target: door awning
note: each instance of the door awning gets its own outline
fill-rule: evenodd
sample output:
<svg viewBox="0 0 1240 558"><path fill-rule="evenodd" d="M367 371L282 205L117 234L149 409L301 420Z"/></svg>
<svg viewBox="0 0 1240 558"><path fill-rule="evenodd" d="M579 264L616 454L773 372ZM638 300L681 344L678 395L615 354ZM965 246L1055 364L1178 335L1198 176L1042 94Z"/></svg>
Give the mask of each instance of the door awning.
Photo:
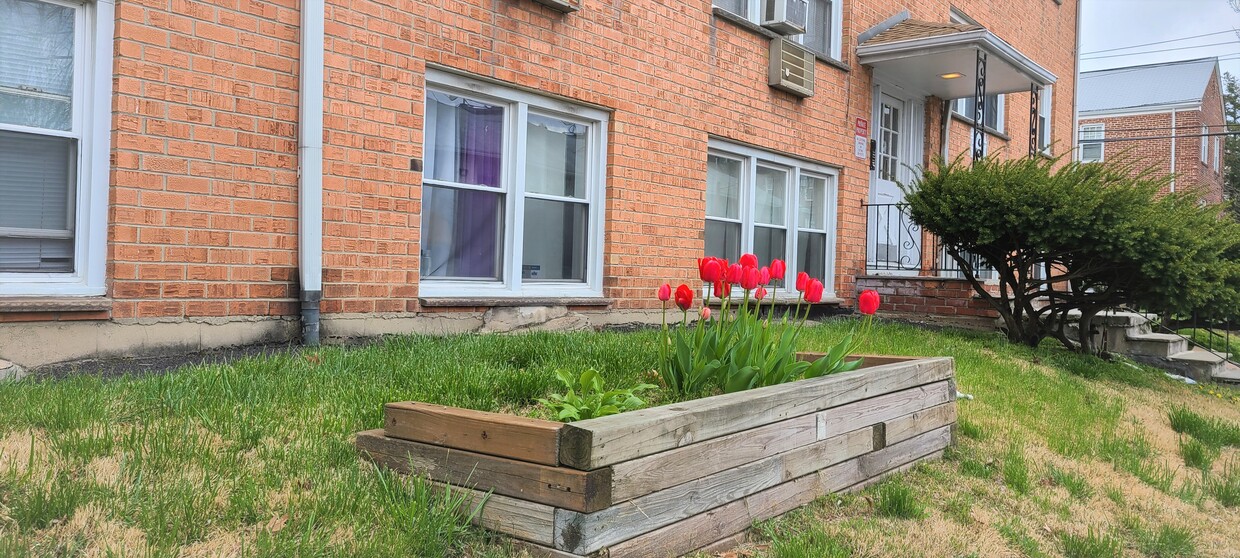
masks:
<svg viewBox="0 0 1240 558"><path fill-rule="evenodd" d="M945 23L905 19L860 44L856 52L860 62L897 79L902 83L943 99L955 99L975 96L978 50L986 54L985 88L988 94L1028 92L1033 84L1042 88L1055 82L1056 76L983 27L977 25Z"/></svg>

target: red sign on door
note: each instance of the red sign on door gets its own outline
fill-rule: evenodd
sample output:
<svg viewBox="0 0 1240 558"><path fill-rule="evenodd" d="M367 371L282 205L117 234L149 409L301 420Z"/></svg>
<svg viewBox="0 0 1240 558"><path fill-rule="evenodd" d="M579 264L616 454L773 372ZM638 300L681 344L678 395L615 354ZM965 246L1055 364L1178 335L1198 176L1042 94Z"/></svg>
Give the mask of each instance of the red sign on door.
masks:
<svg viewBox="0 0 1240 558"><path fill-rule="evenodd" d="M855 131L856 135L864 136L868 136L868 120L864 118L856 118L855 123Z"/></svg>

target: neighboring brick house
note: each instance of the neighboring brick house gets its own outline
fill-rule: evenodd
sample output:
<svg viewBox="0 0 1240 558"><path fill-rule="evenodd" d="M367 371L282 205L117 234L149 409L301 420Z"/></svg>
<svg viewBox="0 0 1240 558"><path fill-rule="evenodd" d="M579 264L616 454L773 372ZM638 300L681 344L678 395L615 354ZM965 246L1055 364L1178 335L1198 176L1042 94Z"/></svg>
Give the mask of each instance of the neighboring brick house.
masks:
<svg viewBox="0 0 1240 558"><path fill-rule="evenodd" d="M1151 168L1171 176L1167 191L1195 190L1203 202L1216 203L1223 201L1223 152L1226 132L1220 73L1217 57L1185 61L1126 67L1080 73L1078 160L1087 161L1118 160L1134 164L1137 171Z"/></svg>
<svg viewBox="0 0 1240 558"><path fill-rule="evenodd" d="M985 149L1024 157L1031 149L1064 152L1072 143L1079 0L800 1L510 0L0 0L0 356L29 366L85 357L164 352L322 336L329 339L396 333L568 327L657 320L657 284L696 280L695 257L752 251L824 277L834 303L849 307L858 286L881 285L898 311L952 313L970 301L923 300L897 285L929 268L894 263L898 277L870 276L891 253L867 231L867 205L899 202L898 187L932 156L968 153L972 102L943 100L974 96L980 52L986 55ZM1031 88L1039 87L1041 136L1029 140ZM807 32L784 39L797 13L807 8Z"/></svg>

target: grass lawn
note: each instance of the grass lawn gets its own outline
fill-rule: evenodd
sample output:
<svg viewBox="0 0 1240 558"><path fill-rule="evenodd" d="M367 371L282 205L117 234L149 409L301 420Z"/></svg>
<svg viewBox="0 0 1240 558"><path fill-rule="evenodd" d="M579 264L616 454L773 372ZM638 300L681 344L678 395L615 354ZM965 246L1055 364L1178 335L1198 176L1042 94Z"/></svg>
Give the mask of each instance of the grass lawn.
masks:
<svg viewBox="0 0 1240 558"><path fill-rule="evenodd" d="M417 481L378 471L358 456L350 440L356 431L380 427L382 402L415 400L489 410L530 413L535 400L558 388L554 371L596 368L616 387L639 383L654 366L653 332L393 339L361 348L333 348L186 368L167 375L103 380L92 377L0 384L0 556L520 556L501 541L464 524L451 502ZM1240 556L1240 391L1184 386L1146 368L1066 353L1049 345L1036 350L1011 346L996 335L879 323L861 352L956 357L959 389L975 397L960 404L959 445L941 462L926 464L860 493L829 497L780 519L759 524L747 555L789 557L882 556ZM823 349L852 325L843 320L810 329L803 338L804 349Z"/></svg>

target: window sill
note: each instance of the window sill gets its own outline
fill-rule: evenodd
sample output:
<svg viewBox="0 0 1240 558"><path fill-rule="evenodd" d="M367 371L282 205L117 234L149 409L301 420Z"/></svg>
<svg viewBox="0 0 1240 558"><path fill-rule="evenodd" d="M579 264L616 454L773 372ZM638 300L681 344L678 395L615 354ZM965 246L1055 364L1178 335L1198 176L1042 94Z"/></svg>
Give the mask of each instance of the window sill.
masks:
<svg viewBox="0 0 1240 558"><path fill-rule="evenodd" d="M742 16L718 7L713 7L712 12L715 17L732 23L743 29L770 39L775 39L783 36L759 25ZM810 52L821 62L845 72L851 72L850 66L843 62L809 47L804 47Z"/></svg>
<svg viewBox="0 0 1240 558"><path fill-rule="evenodd" d="M1005 141L1011 141L1011 137L1001 131L987 126L982 127L983 132L989 135ZM971 128L973 127L973 119L958 113L953 110L951 114L953 119L960 121L966 124Z"/></svg>
<svg viewBox="0 0 1240 558"><path fill-rule="evenodd" d="M450 307L511 307L534 306L586 306L609 307L613 302L610 298L592 297L419 297L420 306L437 308Z"/></svg>
<svg viewBox="0 0 1240 558"><path fill-rule="evenodd" d="M113 302L109 297L0 297L0 313L15 312L27 313L42 312L96 312L111 311Z"/></svg>

